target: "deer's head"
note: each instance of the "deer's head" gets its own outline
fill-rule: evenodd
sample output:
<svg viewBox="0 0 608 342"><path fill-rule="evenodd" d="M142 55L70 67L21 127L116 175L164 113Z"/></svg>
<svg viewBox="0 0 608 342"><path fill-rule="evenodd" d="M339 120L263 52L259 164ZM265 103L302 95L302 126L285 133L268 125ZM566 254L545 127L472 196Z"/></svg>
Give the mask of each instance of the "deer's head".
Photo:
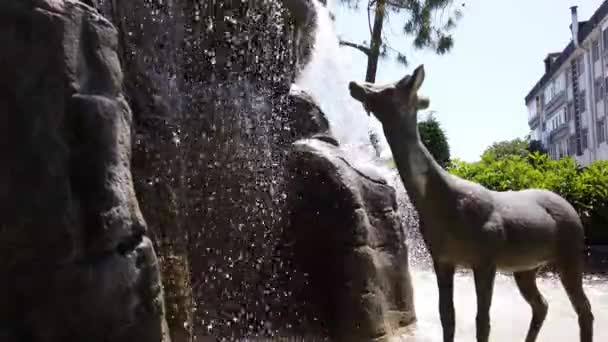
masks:
<svg viewBox="0 0 608 342"><path fill-rule="evenodd" d="M404 120L415 124L416 120L417 111L428 108L430 101L426 98L419 96L417 93L423 82L425 77L424 65L417 67L412 75L407 75L399 81L385 85L377 85L365 82L361 83L355 82L351 82L349 85L351 96L362 103L365 108L368 112L372 112L383 125L391 125L397 120Z"/></svg>

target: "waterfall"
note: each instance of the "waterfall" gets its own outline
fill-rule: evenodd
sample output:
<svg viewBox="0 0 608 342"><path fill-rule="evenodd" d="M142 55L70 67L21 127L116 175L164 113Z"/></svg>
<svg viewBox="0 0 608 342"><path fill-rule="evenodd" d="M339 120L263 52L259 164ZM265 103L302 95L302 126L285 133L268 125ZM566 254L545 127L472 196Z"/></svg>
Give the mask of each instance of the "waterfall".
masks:
<svg viewBox="0 0 608 342"><path fill-rule="evenodd" d="M375 118L367 114L362 105L350 96L348 84L352 79L352 65L348 54L340 48L338 39L330 13L332 1L328 1L327 6L322 5L319 1L313 0L317 13L317 25L315 43L310 63L304 69L296 82L297 86L308 92L318 103L330 122L331 129L335 137L353 160L359 164L367 164L377 162L374 148L371 144L369 132L371 128L379 133L381 148L381 157L390 157L390 151L382 133L378 132L379 124Z"/></svg>
<svg viewBox="0 0 608 342"><path fill-rule="evenodd" d="M381 125L375 117L368 115L361 104L350 96L348 84L352 80L353 68L349 55L339 46L339 42L330 13L332 2L328 1L327 7L314 0L317 12L317 27L315 44L311 61L305 68L295 84L309 93L317 102L327 117L334 135L338 140L348 156L356 167L360 169L382 174L389 183L395 188L400 209L400 214L406 230L411 264L430 266L430 260L419 233L417 214L411 203L397 171L388 167L386 160L393 156L381 128ZM376 158L376 153L370 139L370 130L376 133L379 140L380 158Z"/></svg>

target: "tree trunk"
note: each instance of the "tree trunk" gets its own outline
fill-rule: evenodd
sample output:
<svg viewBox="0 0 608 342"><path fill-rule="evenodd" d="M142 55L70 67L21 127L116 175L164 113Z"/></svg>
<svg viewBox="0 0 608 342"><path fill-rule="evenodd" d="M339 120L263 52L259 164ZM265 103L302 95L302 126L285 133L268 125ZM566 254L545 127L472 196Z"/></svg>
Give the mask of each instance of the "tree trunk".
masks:
<svg viewBox="0 0 608 342"><path fill-rule="evenodd" d="M382 45L382 34L383 24L385 17L385 12L386 0L377 0L373 26L372 31L370 48L368 56L368 61L365 82L375 83L380 53L380 49ZM381 152L379 144L379 139L376 132L371 129L369 131L370 141L376 153L376 157L380 157Z"/></svg>
<svg viewBox="0 0 608 342"><path fill-rule="evenodd" d="M377 68L380 54L380 50L382 43L382 35L383 23L385 18L385 14L386 0L377 0L374 21L371 38L370 51L368 58L368 62L366 76L366 82L374 83L376 78Z"/></svg>

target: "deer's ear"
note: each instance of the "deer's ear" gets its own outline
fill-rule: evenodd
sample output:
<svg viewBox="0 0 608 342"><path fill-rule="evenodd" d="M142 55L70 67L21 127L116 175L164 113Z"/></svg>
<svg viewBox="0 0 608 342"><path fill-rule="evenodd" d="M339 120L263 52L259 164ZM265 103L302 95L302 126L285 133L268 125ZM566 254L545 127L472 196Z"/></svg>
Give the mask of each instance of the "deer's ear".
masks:
<svg viewBox="0 0 608 342"><path fill-rule="evenodd" d="M396 87L396 88L401 89L407 89L409 84L411 80L411 76L409 75L407 75L397 82Z"/></svg>
<svg viewBox="0 0 608 342"><path fill-rule="evenodd" d="M422 64L416 68L412 76L413 84L413 89L418 90L421 86L425 78L425 74L424 65Z"/></svg>

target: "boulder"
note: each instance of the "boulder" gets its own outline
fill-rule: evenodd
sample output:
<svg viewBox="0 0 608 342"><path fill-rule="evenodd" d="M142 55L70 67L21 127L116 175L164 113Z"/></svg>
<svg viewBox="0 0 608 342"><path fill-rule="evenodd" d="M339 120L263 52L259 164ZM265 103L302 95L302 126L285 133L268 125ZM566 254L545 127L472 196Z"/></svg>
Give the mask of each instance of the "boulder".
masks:
<svg viewBox="0 0 608 342"><path fill-rule="evenodd" d="M296 301L304 312L298 312L304 321L317 322L311 329L327 334L337 341L374 341L385 340L397 331L415 321L415 315L405 232L400 217L395 190L375 168L365 168L353 164L341 149L325 124L317 125L317 132L309 126L311 122L323 122L325 116L305 94L292 94L292 99L297 105L293 116L303 119L297 127L306 134L295 134L304 138L295 142L290 149L288 160L288 226L285 232L285 244L290 251L290 258L295 272L305 276L291 282Z"/></svg>
<svg viewBox="0 0 608 342"><path fill-rule="evenodd" d="M283 131L282 148L288 148L294 142L303 138L308 138L318 134L331 135L330 125L327 118L319 106L314 100L310 94L293 84L287 98L287 103L284 109L283 117Z"/></svg>
<svg viewBox="0 0 608 342"><path fill-rule="evenodd" d="M117 51L118 47L117 32L112 24L87 5L73 0L11 0L0 2L0 39L8 48L0 51L0 119L4 138L0 150L4 159L0 184L0 211L3 219L0 230L0 278L4 280L0 286L0 335L3 341L112 341L167 341L162 288L156 255L150 240L145 236L146 226L135 195L130 168L132 113L121 91L123 78Z"/></svg>

